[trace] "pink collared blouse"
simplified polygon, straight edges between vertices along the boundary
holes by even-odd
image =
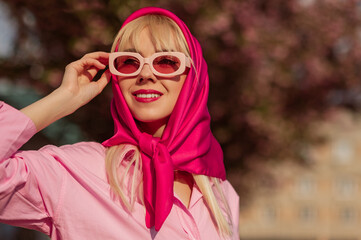
[[[19,111],[0,101],[0,222],[37,230],[46,234],[54,240],[86,240],[153,239],[202,239],[206,240],[221,239],[214,225],[208,208],[198,188],[194,186],[192,192],[189,208],[185,207],[178,198],[174,197],[173,206],[169,215],[159,232],[145,227],[145,207],[136,201],[133,211],[130,214],[112,194],[107,179],[105,169],[105,149],[101,144],[93,142],[81,142],[76,144],[59,147],[48,145],[37,151],[19,151],[17,150],[37,132],[32,121]],[[234,234],[231,239],[238,239],[239,197],[228,181],[223,181],[221,185],[231,210]]]

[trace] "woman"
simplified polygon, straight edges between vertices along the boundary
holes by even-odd
[[[111,53],[98,52],[89,54],[67,66],[61,86],[49,95],[19,112],[2,102],[0,110],[1,142],[0,222],[35,229],[45,233],[54,239],[238,239],[238,196],[226,180],[221,149],[210,130],[210,119],[207,108],[208,88],[208,74],[199,44],[182,21],[169,11],[152,7],[138,10],[125,21],[114,42]],[[115,128],[114,136],[102,143],[86,142],[59,147],[46,146],[38,151],[16,152],[32,135],[58,119],[72,113],[100,93],[111,78],[114,96],[111,107]],[[110,71],[106,71],[98,81],[91,81],[98,71],[105,68],[108,61]]]

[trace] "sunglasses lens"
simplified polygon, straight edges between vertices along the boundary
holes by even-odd
[[[115,63],[114,65],[119,72],[123,74],[130,74],[136,72],[139,68],[140,64],[139,60],[135,57],[131,56],[120,56],[115,59]]]
[[[170,74],[175,72],[179,69],[181,64],[181,60],[178,58],[174,56],[170,55],[164,55],[158,57],[153,60],[152,64],[155,70],[163,74]]]

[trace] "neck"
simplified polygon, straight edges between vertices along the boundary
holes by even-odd
[[[168,117],[167,119],[163,119],[151,122],[139,122],[137,123],[140,130],[149,134],[153,136],[154,137],[161,137],[168,121]]]
[[[174,174],[174,192],[185,206],[188,208],[189,206],[193,186],[194,182],[192,174],[186,172],[180,171],[175,171]]]

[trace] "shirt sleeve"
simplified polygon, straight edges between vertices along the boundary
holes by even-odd
[[[39,184],[40,180],[48,175],[52,175],[54,179],[61,179],[61,169],[56,161],[49,161],[48,157],[39,151],[26,151],[22,152],[17,150],[36,133],[36,129],[32,121],[26,115],[4,103],[0,101],[0,222],[8,224],[37,230],[50,235],[52,226],[52,217],[56,208],[56,200],[50,201],[47,199],[56,199],[60,191],[62,181],[55,181],[50,179],[46,186],[46,191],[43,191],[44,187]],[[32,174],[35,172],[41,174]],[[48,197],[53,194],[51,198]]]
[[[0,101],[0,160],[8,158],[14,153],[25,143],[36,133],[36,128],[33,122],[25,115],[19,111],[8,105]]]

